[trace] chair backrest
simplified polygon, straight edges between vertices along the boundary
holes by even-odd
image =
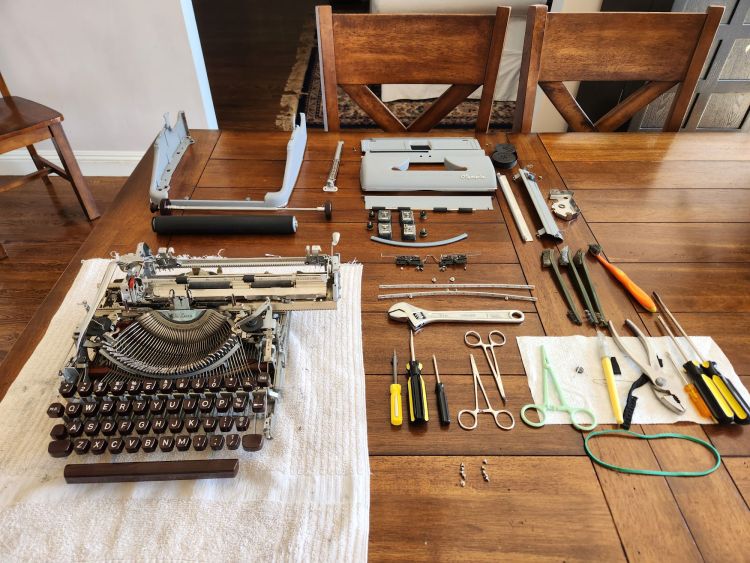
[[[0,98],[8,97],[12,96],[11,95],[2,75],[1,71],[0,74]]]
[[[538,84],[573,131],[613,131],[657,97],[677,85],[673,101],[663,128],[664,131],[676,131],[680,128],[724,10],[722,6],[709,6],[705,13],[649,13],[627,12],[577,13],[547,13],[547,6],[535,5],[528,10],[525,40],[513,131],[526,133],[530,132]],[[593,124],[562,82],[562,81],[647,81],[644,85]]]
[[[327,130],[340,130],[337,90],[337,84],[384,130],[389,132],[428,131],[462,101],[479,87],[483,86],[476,127],[477,132],[486,132],[489,126],[494,91],[510,10],[506,7],[498,7],[494,15],[410,14],[333,14],[330,6],[317,6],[316,10],[322,86]],[[372,91],[368,85],[383,83],[424,84],[451,84],[447,91],[407,128]]]

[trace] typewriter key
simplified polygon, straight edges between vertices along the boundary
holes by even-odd
[[[242,446],[245,451],[257,451],[262,449],[263,443],[263,434],[245,434],[242,438]]]
[[[203,426],[205,431],[208,432],[213,432],[217,426],[218,420],[216,417],[206,417],[203,421]]]
[[[221,376],[213,376],[208,379],[207,387],[211,391],[216,391],[220,389],[222,384],[222,380]]]
[[[233,402],[233,411],[237,413],[244,411],[247,405],[248,399],[247,395],[235,395]]]
[[[50,436],[55,440],[61,440],[67,437],[68,433],[65,425],[60,423],[53,426],[50,432]]]
[[[187,451],[190,447],[192,441],[190,435],[180,435],[175,438],[176,447],[178,451]]]
[[[171,452],[174,448],[175,442],[174,438],[170,435],[164,435],[159,438],[159,447],[162,452]]]
[[[81,412],[82,408],[82,403],[67,403],[65,410],[65,414],[70,418],[75,418],[79,416]]]
[[[168,423],[166,419],[162,417],[155,417],[152,421],[152,428],[154,433],[159,434],[163,433],[166,429]]]
[[[84,433],[89,436],[94,436],[98,434],[100,428],[100,424],[99,420],[92,419],[86,421],[84,425]]]
[[[59,401],[54,403],[50,404],[47,410],[47,415],[51,418],[58,418],[62,417],[65,412],[65,408]]]
[[[170,432],[175,434],[181,431],[183,427],[183,419],[179,416],[170,417],[168,425]]]
[[[237,431],[242,432],[246,431],[249,428],[250,418],[246,416],[240,416],[236,418],[235,424]]]
[[[201,398],[198,402],[198,408],[202,413],[206,413],[210,412],[213,408],[213,396]]]
[[[83,438],[79,438],[74,441],[74,449],[78,455],[82,455],[87,454],[91,447],[91,443],[89,439]]]
[[[166,411],[171,414],[179,412],[180,410],[181,401],[178,399],[168,399],[166,402]]]
[[[128,435],[132,432],[134,425],[133,421],[130,419],[120,419],[118,422],[118,431],[120,435],[124,436]]]
[[[205,386],[205,380],[202,378],[195,378],[191,380],[191,384],[190,385],[192,390],[197,392],[201,392],[204,390]]]
[[[165,405],[165,401],[161,399],[152,399],[149,404],[149,409],[152,414],[161,414],[164,410]]]
[[[182,400],[182,408],[183,412],[191,414],[195,412],[197,405],[198,400],[193,397],[189,397]]]
[[[142,385],[143,393],[147,395],[152,395],[157,391],[158,384],[156,380],[145,380]]]
[[[222,432],[227,432],[231,431],[234,423],[234,418],[231,416],[223,416],[219,418],[219,427]]]
[[[129,453],[136,453],[140,449],[141,443],[141,439],[136,436],[132,437],[125,438],[125,450]]]
[[[235,450],[239,448],[241,440],[239,434],[230,434],[226,436],[226,445],[229,450]]]
[[[193,443],[193,447],[195,451],[203,451],[206,449],[208,442],[208,437],[204,434],[199,434],[194,436]]]
[[[69,436],[73,437],[77,437],[81,435],[83,431],[83,425],[82,421],[78,420],[72,420],[67,426],[67,432]]]
[[[125,381],[121,380],[115,380],[110,385],[110,393],[116,395],[120,395],[124,392],[126,385]]]
[[[143,451],[147,453],[154,452],[157,446],[158,442],[157,437],[147,437],[143,438],[142,447]]]
[[[216,399],[216,408],[217,412],[222,413],[226,412],[229,408],[231,403],[231,397],[221,396]]]
[[[83,404],[82,412],[84,417],[92,417],[96,415],[99,409],[99,403],[95,401],[90,401],[92,402],[87,402]]]
[[[185,428],[187,432],[192,433],[197,432],[200,428],[201,420],[197,417],[187,417],[185,420]]]
[[[73,448],[71,441],[67,439],[62,440],[56,440],[49,443],[48,449],[48,453],[53,457],[59,458],[68,456],[72,452]]]
[[[238,378],[234,376],[226,376],[224,379],[224,387],[229,391],[234,391],[237,389],[238,385]]]
[[[59,385],[59,393],[62,397],[66,398],[70,398],[75,394],[76,388],[74,384],[64,381]]]
[[[117,423],[113,420],[102,420],[101,430],[102,434],[106,436],[110,436],[114,434],[117,428]]]
[[[171,391],[173,386],[173,383],[171,379],[162,379],[160,380],[159,381],[159,391],[163,393],[167,393]]]
[[[185,378],[179,378],[176,382],[175,387],[176,391],[180,392],[184,392],[188,390],[190,385],[189,379]]]
[[[209,440],[209,444],[212,450],[217,451],[222,450],[224,443],[224,436],[220,434],[215,434],[210,436]]]
[[[116,410],[117,414],[121,415],[125,415],[129,414],[132,405],[130,400],[121,400],[116,402]]]
[[[134,379],[127,382],[127,392],[132,395],[138,394],[141,388],[141,380]]]
[[[103,400],[100,404],[100,416],[109,416],[113,414],[115,410],[115,405],[114,401],[108,400]]]
[[[102,380],[98,380],[94,385],[93,392],[96,397],[101,397],[107,394],[108,390],[108,384]]]
[[[148,433],[150,429],[151,425],[151,420],[143,418],[139,418],[135,424],[135,428],[136,432],[140,435],[144,435]]]
[[[92,440],[91,447],[91,453],[96,454],[94,455],[99,455],[103,454],[106,449],[108,444],[106,439],[100,438],[96,438]]]
[[[93,388],[93,384],[89,381],[80,381],[77,386],[77,392],[80,397],[87,397],[91,395]]]
[[[110,441],[108,450],[112,454],[120,454],[124,446],[124,442],[122,438],[115,438]]]
[[[145,400],[134,400],[132,403],[132,412],[137,415],[144,414],[147,410],[149,402]]]

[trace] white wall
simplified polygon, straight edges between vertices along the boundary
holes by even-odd
[[[125,174],[136,164],[161,127],[163,113],[170,112],[174,120],[177,110],[185,109],[191,128],[217,128],[193,12],[190,0],[131,0],[121,1],[83,0],[1,0],[0,5],[0,67],[12,94],[28,98],[56,109],[65,115],[64,127],[85,174],[91,174],[95,162],[120,163]],[[19,173],[15,170],[27,157],[0,157],[0,174]]]

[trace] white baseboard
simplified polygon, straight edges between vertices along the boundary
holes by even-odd
[[[143,152],[131,151],[74,151],[76,158],[84,176],[129,176],[143,156]],[[0,175],[24,175],[32,172],[36,169],[26,149],[19,149],[0,155]],[[39,155],[60,166],[61,164],[55,150],[38,150]]]

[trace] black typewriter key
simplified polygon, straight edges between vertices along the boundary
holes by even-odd
[[[163,417],[155,417],[152,421],[152,429],[154,433],[159,434],[163,433],[167,429],[168,421]]]
[[[216,409],[218,413],[223,413],[228,411],[231,403],[231,398],[229,397],[221,396],[216,398]]]
[[[269,375],[266,373],[260,373],[257,378],[256,382],[259,387],[268,387],[269,385]]]
[[[131,437],[127,437],[125,440],[125,450],[129,453],[136,453],[140,449],[141,443],[141,439],[136,436]]]
[[[183,419],[179,416],[174,416],[169,418],[168,426],[171,433],[177,433],[181,431],[183,427]]]
[[[155,451],[158,444],[158,439],[155,437],[144,437],[142,443],[142,450],[147,453],[150,453]]]
[[[106,436],[110,436],[114,434],[117,428],[117,423],[113,420],[103,420],[101,426],[101,433]]]
[[[181,401],[178,399],[168,399],[166,402],[166,411],[171,414],[176,413],[180,411]]]
[[[151,420],[143,418],[139,418],[135,423],[135,429],[137,434],[142,435],[147,434],[151,427]]]
[[[99,409],[99,402],[95,401],[90,401],[92,402],[87,402],[83,404],[82,411],[83,415],[88,418],[92,417],[96,415]]]
[[[72,452],[73,448],[72,442],[67,439],[62,440],[56,440],[49,443],[48,450],[49,455],[58,458],[67,456]]]
[[[196,392],[201,392],[204,390],[205,386],[205,380],[202,378],[198,377],[191,380],[190,385],[191,389]]]
[[[122,380],[114,380],[110,385],[110,393],[117,395],[121,395],[124,391],[126,386],[126,382]]]
[[[83,431],[83,422],[79,420],[72,420],[67,426],[67,432],[69,436],[73,437],[77,437],[81,435]]]
[[[62,381],[59,387],[59,393],[62,397],[66,398],[70,398],[75,394],[76,390],[76,386],[72,383]]]
[[[219,419],[219,427],[222,432],[227,432],[231,431],[234,424],[234,418],[231,416],[220,416]]]
[[[65,409],[65,414],[70,418],[75,418],[79,416],[81,412],[82,408],[82,403],[67,403]]]
[[[132,400],[132,413],[138,415],[143,414],[147,411],[149,403],[147,400]]]
[[[124,446],[124,440],[121,438],[115,438],[110,441],[108,449],[111,454],[117,454],[121,453]]]
[[[112,415],[115,411],[115,402],[110,400],[102,400],[100,404],[100,408],[99,408],[101,416],[108,416]]]
[[[84,438],[79,438],[74,441],[73,445],[74,449],[77,454],[82,455],[87,454],[91,447],[91,440]]]
[[[235,450],[239,448],[241,441],[240,434],[230,434],[226,436],[226,443],[227,449],[231,450]]]
[[[67,429],[65,425],[60,423],[53,426],[50,432],[50,436],[55,440],[61,440],[67,437],[68,435]]]
[[[182,409],[184,413],[192,414],[196,411],[198,399],[193,397],[189,397],[182,400]]]
[[[224,436],[220,434],[215,434],[210,436],[209,440],[209,444],[212,450],[217,451],[222,449],[225,441]]]
[[[100,424],[99,420],[93,419],[87,420],[84,424],[84,433],[89,436],[93,436],[97,435],[100,429]]]
[[[193,441],[193,447],[195,451],[204,451],[208,444],[208,437],[204,434],[199,434],[194,436]]]
[[[144,394],[151,395],[155,393],[158,387],[158,382],[155,380],[147,380],[143,382],[142,388]]]
[[[58,418],[62,417],[65,413],[65,408],[60,402],[56,402],[49,405],[47,412],[48,417],[53,418]]]
[[[248,429],[250,421],[250,417],[246,416],[240,416],[235,419],[235,426],[238,432],[243,432]]]
[[[132,431],[134,427],[134,421],[128,418],[124,418],[119,420],[117,424],[118,433],[123,436],[129,435]]]
[[[116,413],[119,415],[125,415],[129,414],[132,407],[132,404],[130,400],[119,400],[116,404]]]
[[[214,400],[212,396],[204,397],[198,400],[198,406],[199,410],[203,413],[207,413],[211,411],[213,407]]]
[[[222,382],[222,376],[213,376],[208,379],[207,386],[210,391],[217,391],[221,388]]]
[[[234,397],[233,401],[233,405],[232,407],[234,412],[243,412],[247,405],[248,399],[247,395],[241,395],[239,394]]]
[[[241,378],[241,386],[243,390],[247,391],[251,391],[255,388],[255,383],[253,378],[248,376],[245,376]]]
[[[175,445],[178,451],[187,451],[190,447],[192,440],[190,436],[186,435],[180,435],[175,438]]]
[[[106,439],[100,438],[96,438],[92,440],[91,447],[91,453],[98,455],[103,454],[106,450],[108,443]]]
[[[142,385],[141,381],[136,379],[128,381],[126,388],[128,393],[132,395],[135,395],[139,393]]]
[[[213,432],[217,426],[218,420],[216,417],[206,417],[203,421],[203,427],[206,432]]]
[[[198,417],[187,417],[185,420],[185,428],[187,432],[192,433],[197,432],[200,428],[201,422]]]
[[[178,392],[185,392],[189,389],[190,385],[190,381],[186,378],[180,378],[176,380],[175,385],[175,390]]]
[[[229,391],[235,391],[239,384],[237,376],[226,376],[224,379],[224,387]]]
[[[93,391],[94,395],[98,397],[102,397],[108,393],[108,385],[105,381],[100,379],[94,384]]]
[[[162,399],[154,399],[149,402],[149,411],[153,414],[160,414],[164,411],[165,405],[165,401]]]
[[[93,384],[89,381],[80,381],[77,385],[77,392],[80,397],[86,397],[90,396],[93,390]]]
[[[263,434],[245,434],[242,438],[242,444],[243,450],[248,451],[259,451],[263,446]]]
[[[255,413],[261,413],[265,412],[266,406],[266,393],[254,393],[252,399],[252,411]]]
[[[170,393],[173,387],[173,381],[170,379],[163,379],[159,380],[159,391],[163,393]]]
[[[170,452],[174,449],[175,441],[173,437],[169,435],[159,437],[159,447],[162,452]]]

